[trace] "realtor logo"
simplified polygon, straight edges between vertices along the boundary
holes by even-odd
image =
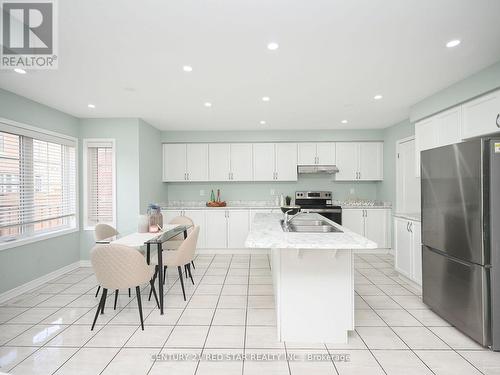
[[[1,38],[2,42],[0,68],[5,69],[12,69],[16,68],[29,69],[57,69],[57,51],[56,14],[55,10],[56,5],[54,0],[33,0],[29,2],[14,0],[0,0],[2,12]]]

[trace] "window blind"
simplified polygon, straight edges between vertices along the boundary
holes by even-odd
[[[0,242],[12,241],[37,235],[76,227],[76,146],[74,141],[40,133],[32,130],[26,131],[20,128],[4,126],[0,123],[0,129],[6,129],[10,131],[0,131]]]
[[[87,159],[87,197],[86,201],[87,209],[86,226],[91,227],[99,223],[104,223],[114,225],[115,221],[114,215],[115,211],[114,176],[114,150],[112,142],[88,142],[86,151]]]

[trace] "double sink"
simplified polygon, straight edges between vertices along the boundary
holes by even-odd
[[[322,233],[343,232],[333,225],[328,222],[324,220],[316,220],[297,218],[298,219],[293,219],[286,223],[285,220],[281,220],[281,226],[284,232],[289,232],[312,233]]]

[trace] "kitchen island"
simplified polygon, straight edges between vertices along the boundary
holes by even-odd
[[[275,213],[267,214],[261,213],[256,215],[250,232],[245,243],[245,247],[271,249],[271,264],[277,319],[277,333],[279,341],[307,343],[347,343],[348,331],[354,329],[354,269],[353,250],[375,249],[377,244],[315,213],[301,214],[293,219],[291,223],[323,223],[332,228],[332,232],[292,232],[290,227],[283,229],[280,222],[283,218],[282,214]],[[308,230],[305,226],[296,225],[295,230]]]

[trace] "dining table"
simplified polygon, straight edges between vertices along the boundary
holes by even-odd
[[[144,233],[136,232],[122,235],[120,234],[100,240],[96,240],[96,244],[115,244],[128,246],[136,248],[146,247],[146,261],[149,265],[151,261],[151,248],[155,246],[157,247],[157,254],[159,289],[159,296],[160,314],[164,315],[164,291],[163,282],[165,275],[164,276],[163,257],[163,244],[181,234],[183,234],[185,240],[187,238],[188,230],[193,226],[189,224],[176,225],[178,224],[168,224],[163,226],[161,231],[157,232],[148,232]]]

